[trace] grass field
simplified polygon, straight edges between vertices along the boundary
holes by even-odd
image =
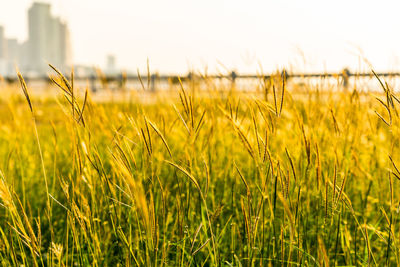
[[[262,93],[250,95],[236,90],[199,92],[195,85],[186,84],[170,96],[153,94],[154,101],[145,104],[137,97],[124,102],[94,102],[90,94],[78,94],[72,83],[56,73],[54,80],[60,85],[58,98],[33,97],[22,81],[20,91],[0,100],[0,261],[3,266],[326,266],[400,265],[399,189],[400,169],[399,101],[390,88],[384,85],[381,93],[361,93],[361,87],[336,92],[320,91],[308,85],[300,89],[278,79]]]

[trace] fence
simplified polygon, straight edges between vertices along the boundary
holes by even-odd
[[[169,75],[164,75],[154,74],[142,76],[136,75],[127,75],[123,73],[116,75],[97,75],[74,77],[74,81],[89,81],[91,85],[92,90],[98,89],[97,83],[104,84],[115,83],[122,87],[129,81],[135,81],[150,85],[149,89],[153,91],[157,90],[157,82],[161,81],[173,83],[179,83],[180,80],[184,82],[189,81],[198,80],[196,81],[209,79],[213,80],[218,79],[225,79],[229,81],[233,84],[235,83],[237,79],[255,79],[268,80],[275,77],[280,77],[286,80],[293,78],[339,78],[341,81],[343,86],[347,87],[349,83],[349,79],[353,77],[374,77],[374,72],[366,73],[351,73],[347,68],[338,73],[289,73],[284,70],[282,72],[268,75],[244,74],[239,74],[233,71],[229,74],[225,75],[221,74],[205,75],[196,75],[190,72],[187,76]],[[51,82],[50,78],[46,76],[40,76],[38,77],[25,77],[26,82],[39,81]],[[400,77],[400,72],[381,72],[376,74],[378,77]],[[4,77],[3,80],[8,83],[14,83],[18,81],[17,77]]]

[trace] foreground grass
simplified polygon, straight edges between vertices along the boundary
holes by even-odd
[[[400,263],[399,200],[399,172],[395,164],[400,161],[399,150],[398,101],[389,88],[377,100],[373,95],[356,92],[322,93],[310,88],[300,93],[285,89],[280,81],[264,96],[253,97],[239,92],[199,94],[195,85],[182,89],[169,99],[161,98],[145,105],[138,100],[121,103],[94,103],[89,95],[77,98],[72,84],[58,75],[55,79],[64,94],[55,100],[30,98],[29,89],[23,89],[28,104],[20,98],[3,99],[0,104],[0,200],[0,262],[5,266],[176,266],[282,266],[297,265],[316,266],[339,265],[395,265]]]

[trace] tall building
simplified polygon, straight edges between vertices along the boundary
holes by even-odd
[[[19,59],[17,65],[21,70],[25,72],[29,70],[30,50],[29,52],[28,40],[25,41],[19,44]]]
[[[1,25],[0,28],[0,75],[6,75],[7,66],[6,55],[6,40],[4,32],[4,29]]]
[[[59,52],[61,62],[60,63],[62,68],[67,68],[72,66],[72,52],[70,40],[70,35],[68,27],[66,23],[61,21],[59,22],[60,34],[60,54]]]
[[[4,32],[4,27],[0,26],[0,59],[4,59],[5,58],[6,50],[6,40]]]
[[[48,69],[48,63],[50,63],[62,70],[64,70],[70,65],[69,40],[68,26],[58,18],[51,15],[51,4],[35,2],[29,10],[28,13],[28,34],[29,38],[28,40],[29,62],[28,66],[29,70],[38,74],[45,74]]]
[[[50,5],[43,3],[34,3],[28,12],[28,33],[29,65],[28,67],[30,71],[41,73],[45,72],[46,68],[46,64],[45,59],[49,57],[47,54],[49,50],[49,42],[50,36],[47,28],[50,23],[51,16],[50,11]]]
[[[18,43],[17,39],[7,39],[7,43],[6,41],[7,47],[7,52],[6,56],[7,66],[6,74],[9,75],[11,75],[14,71],[15,73],[15,67],[19,65],[20,59],[19,61],[20,53],[20,46]]]
[[[28,39],[20,44],[16,39],[7,39],[4,32],[4,28],[0,25],[0,75],[6,76],[15,74],[15,67],[17,66],[26,74],[45,75],[49,69],[48,64],[49,62],[65,73],[71,65],[71,52],[68,25],[58,17],[54,17],[51,13],[51,4],[34,2],[28,11]]]
[[[118,73],[117,67],[116,64],[116,58],[115,56],[110,54],[111,55],[107,55],[106,62],[106,66],[105,70],[106,74],[113,74]]]

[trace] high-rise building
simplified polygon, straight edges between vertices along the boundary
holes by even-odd
[[[28,11],[28,39],[20,45],[16,39],[6,39],[4,32],[4,28],[0,25],[0,75],[7,76],[15,73],[15,66],[17,66],[23,71],[28,74],[45,75],[49,69],[48,64],[49,62],[65,73],[71,65],[71,52],[68,27],[66,23],[59,18],[55,17],[51,14],[51,4],[34,2]]]
[[[34,3],[28,12],[28,34],[29,64],[29,70],[36,72],[41,73],[45,72],[47,68],[45,59],[48,58],[49,47],[49,43],[50,35],[48,29],[50,22],[51,17],[50,10],[50,5],[43,3]]]
[[[52,16],[50,4],[44,3],[38,3],[36,1],[28,11],[29,32],[28,47],[29,55],[28,66],[29,70],[43,75],[48,69],[47,63],[51,63],[63,71],[69,66],[70,60],[70,55],[67,51],[69,47],[69,38],[67,25],[58,18]]]
[[[0,59],[4,59],[5,58],[6,50],[6,41],[4,31],[4,27],[0,26]]]
[[[60,43],[61,47],[60,50],[61,62],[61,66],[65,68],[72,66],[72,51],[70,37],[70,33],[67,24],[64,22],[60,22],[60,33],[61,31],[60,38]]]
[[[62,55],[61,46],[61,23],[59,18],[51,17],[50,18],[50,22],[48,25],[48,32],[50,39],[49,37],[48,44],[48,53],[45,58],[52,64],[60,68],[61,62],[61,53]]]
[[[118,72],[116,64],[116,57],[114,55],[108,54],[106,60],[106,66],[105,70],[106,74],[114,74]]]
[[[7,69],[7,62],[5,56],[6,58],[6,39],[4,33],[4,29],[1,25],[0,27],[0,75],[6,75],[5,73]]]
[[[29,54],[30,50],[29,52],[28,40],[25,41],[19,44],[19,59],[17,65],[21,70],[25,72],[25,71],[29,70],[29,61],[30,59]]]
[[[19,63],[20,51],[20,46],[18,43],[17,39],[7,39],[7,55],[6,53],[7,69],[6,74],[9,75],[10,75],[15,72],[15,67],[17,67]]]

